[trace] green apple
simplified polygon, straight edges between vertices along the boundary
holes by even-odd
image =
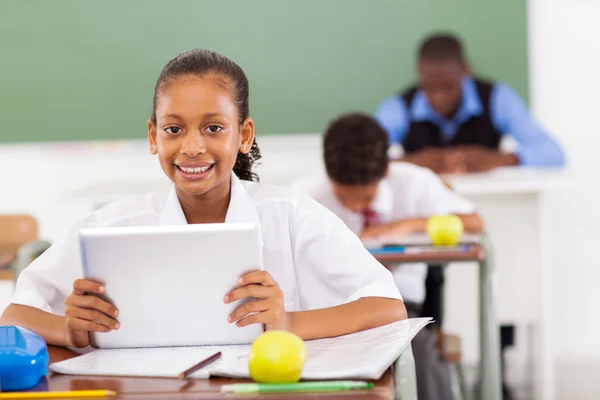
[[[428,219],[427,226],[427,233],[434,246],[454,246],[458,244],[464,229],[462,221],[458,216],[452,215],[439,215],[437,216],[433,216]]]
[[[253,343],[249,355],[249,361],[248,365],[251,378],[256,382],[267,383],[291,383],[296,382],[300,379],[306,357],[306,348],[303,340],[290,332],[274,330],[265,332],[258,337]]]

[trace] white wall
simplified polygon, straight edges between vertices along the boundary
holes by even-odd
[[[55,240],[71,226],[76,219],[83,217],[92,211],[94,205],[115,199],[115,196],[154,191],[169,184],[155,157],[150,155],[146,139],[130,141],[105,143],[101,142],[59,143],[0,145],[0,187],[4,189],[0,195],[0,213],[30,213],[37,219],[40,225],[40,236],[48,240]],[[260,161],[257,171],[263,182],[285,185],[304,174],[310,174],[322,169],[320,149],[321,136],[316,133],[278,136],[265,136],[258,139],[264,159]]]
[[[529,41],[531,96],[533,111],[551,130],[566,148],[571,171],[576,173],[581,184],[575,188],[559,195],[555,200],[555,238],[556,250],[554,256],[555,329],[554,338],[558,357],[600,357],[600,321],[597,317],[597,309],[600,304],[600,229],[600,213],[597,206],[600,193],[600,128],[598,121],[600,102],[600,22],[600,0],[529,0]]]

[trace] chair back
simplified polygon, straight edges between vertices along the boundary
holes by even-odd
[[[30,215],[0,215],[0,268],[2,267],[1,260],[13,260],[20,247],[25,244],[34,241],[38,238],[38,225],[36,220]]]

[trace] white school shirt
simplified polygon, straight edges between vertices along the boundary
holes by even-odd
[[[377,213],[381,224],[403,219],[424,218],[438,214],[470,214],[475,211],[472,204],[446,187],[438,176],[428,169],[402,162],[394,162],[389,165],[388,175],[380,182],[375,199],[371,205],[371,209]],[[324,173],[317,176],[303,178],[294,183],[295,188],[305,192],[340,217],[344,222],[355,234],[359,235],[363,229],[364,222],[362,213],[355,213],[343,206],[336,197],[329,179]],[[420,263],[399,265],[392,268],[394,279],[405,301],[421,303],[425,300],[425,282],[427,270],[426,264]]]
[[[332,213],[304,194],[294,192],[290,189],[240,180],[232,174],[231,194],[230,203],[226,216],[226,223],[256,223],[261,230],[264,268],[278,283],[284,294],[285,311],[298,311],[325,308],[353,301],[363,297],[383,297],[401,299],[391,274],[374,259],[363,247],[357,237]],[[173,186],[170,191],[160,194],[150,194],[134,197],[107,205],[81,221],[22,272],[18,280],[12,303],[31,306],[59,315],[64,315],[64,299],[71,294],[74,280],[82,277],[82,271],[77,234],[79,228],[188,224]]]

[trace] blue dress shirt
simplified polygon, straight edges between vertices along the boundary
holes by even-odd
[[[495,83],[491,92],[490,105],[490,115],[493,125],[498,131],[512,136],[518,143],[516,154],[520,161],[520,165],[531,166],[563,166],[565,162],[564,154],[557,142],[535,122],[523,101],[515,91],[507,85]],[[408,132],[411,121],[427,121],[436,124],[439,128],[444,139],[448,141],[454,137],[460,125],[467,121],[470,117],[481,115],[484,111],[473,77],[468,77],[463,80],[461,103],[457,112],[453,118],[449,120],[440,115],[432,109],[423,91],[417,91],[409,108],[398,94],[383,101],[376,112],[375,117],[388,133],[392,143],[402,143]]]

